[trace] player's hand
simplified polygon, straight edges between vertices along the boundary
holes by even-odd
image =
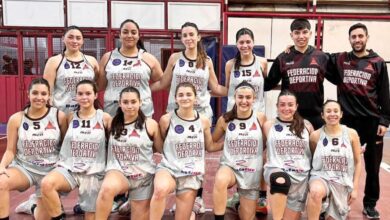
[[[353,202],[357,199],[358,195],[358,193],[356,189],[354,189],[349,196],[348,201],[348,205],[351,205],[352,203]]]
[[[9,176],[9,175],[6,168],[5,167],[0,165],[0,176],[3,175],[7,176],[8,178]]]
[[[291,51],[291,47],[293,47],[293,45],[287,45],[286,49],[283,51],[287,54],[289,54]]]
[[[380,136],[384,136],[387,131],[387,127],[386,127],[382,125],[378,125],[377,135]]]

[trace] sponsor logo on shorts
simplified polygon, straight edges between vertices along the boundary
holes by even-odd
[[[184,131],[184,127],[181,125],[176,125],[175,128],[175,132],[179,134],[182,134]]]

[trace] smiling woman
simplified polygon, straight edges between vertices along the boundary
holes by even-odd
[[[101,90],[105,89],[104,102],[104,110],[112,116],[114,116],[118,108],[118,101],[121,90],[129,86],[132,86],[139,89],[142,98],[141,102],[142,104],[141,109],[147,117],[152,117],[154,111],[149,81],[154,82],[160,80],[163,73],[159,62],[153,55],[147,52],[141,39],[140,38],[139,27],[137,23],[131,19],[127,19],[120,24],[120,35],[121,47],[105,53],[100,62],[100,71],[102,76],[99,81],[99,85],[101,85]]]

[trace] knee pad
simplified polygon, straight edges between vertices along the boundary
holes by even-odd
[[[283,172],[275,172],[270,175],[270,194],[279,193],[286,195],[288,195],[289,190],[291,185],[291,181],[289,176],[287,173]],[[279,177],[280,178],[284,179],[284,183],[279,183],[276,181]]]

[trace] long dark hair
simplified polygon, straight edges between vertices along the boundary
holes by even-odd
[[[251,38],[253,42],[254,40],[254,36],[253,32],[249,29],[244,27],[237,31],[236,36],[236,42],[238,42],[238,39],[243,35],[249,35]],[[239,68],[241,64],[241,56],[239,50],[238,50],[235,56],[235,61],[234,70],[239,70]]]
[[[133,23],[136,27],[138,31],[139,38],[137,42],[137,48],[139,49],[143,49],[145,52],[146,50],[144,46],[144,44],[140,36],[140,29],[138,23],[137,24],[134,20],[130,19],[127,19],[123,21],[120,26],[120,32],[122,32],[122,29],[125,24],[129,22]]]
[[[207,57],[207,55],[203,46],[202,39],[198,42],[197,43],[197,53],[196,64],[196,68],[205,69]],[[181,30],[186,27],[191,27],[195,28],[198,35],[199,35],[199,30],[196,24],[191,22],[186,22],[181,26]]]
[[[237,107],[236,103],[235,103],[232,109],[229,111],[223,114],[223,119],[224,117],[225,122],[229,122],[237,118]],[[243,88],[249,88],[253,90],[253,94],[255,93],[254,90],[255,91],[254,87],[249,83],[245,80],[244,80],[236,86],[235,91],[235,93],[238,89]]]
[[[293,120],[291,123],[290,128],[289,130],[298,137],[302,139],[302,134],[305,128],[305,125],[304,120],[300,114],[296,111],[293,116]],[[292,96],[295,98],[296,104],[297,102],[297,96],[292,92],[288,90],[282,90],[279,95],[277,100],[277,104],[279,104],[280,97],[283,96]]]
[[[119,139],[124,129],[124,124],[125,120],[124,119],[124,114],[121,108],[119,106],[113,119],[111,125],[111,135],[113,135],[115,139]],[[138,111],[138,116],[136,120],[135,127],[137,129],[143,129],[143,126],[145,122],[146,118],[145,114],[141,111],[140,107]],[[131,86],[124,88],[120,93],[119,103],[121,101],[123,93],[130,92],[130,93],[134,93],[136,94],[139,101],[141,101],[140,96],[140,92],[135,88]]]
[[[46,86],[48,88],[49,96],[50,94],[50,85],[48,81],[45,79],[40,77],[38,78],[33,79],[29,85],[28,89],[28,93],[30,93],[32,89],[33,86],[36,85],[42,84]],[[27,104],[23,109],[30,107],[31,105],[30,101],[29,100]],[[47,105],[48,106],[50,106],[48,102]]]
[[[92,86],[94,94],[97,94],[98,89],[97,88],[97,84],[94,82],[88,79],[84,79],[84,80],[79,81],[76,86],[76,92],[77,94],[77,90],[80,85],[87,84]],[[93,104],[95,109],[101,109],[102,107],[98,99],[95,99]],[[77,111],[80,110],[80,106],[78,104]]]

